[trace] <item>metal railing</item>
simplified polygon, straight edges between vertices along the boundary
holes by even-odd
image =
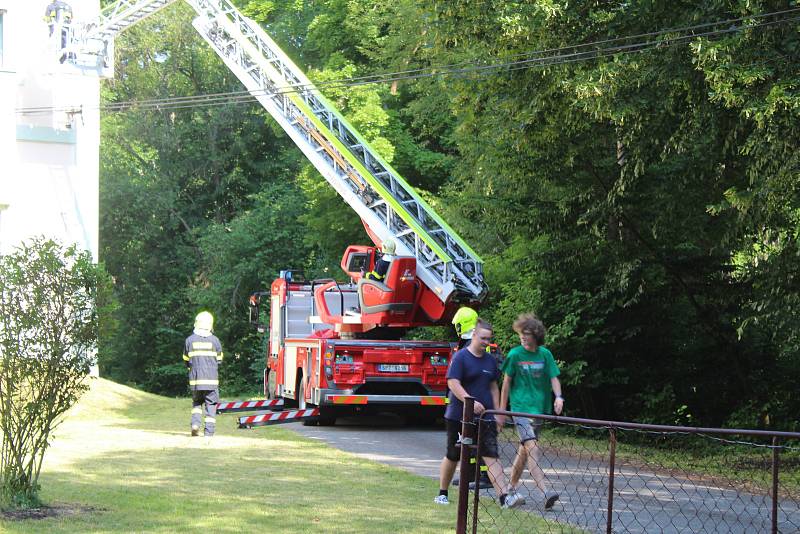
[[[504,426],[498,437],[498,452],[506,480],[512,478],[514,460],[523,468],[516,490],[525,503],[509,509],[501,508],[496,490],[469,492],[467,477],[462,476],[459,491],[457,532],[604,532],[649,533],[653,532],[778,533],[800,533],[800,433],[654,425],[496,411],[488,411],[478,419],[472,418],[472,400],[467,398],[463,421],[480,421],[495,413],[529,418],[542,425],[539,439],[522,448],[513,425]],[[477,422],[463,423],[461,473],[468,473],[469,455],[479,450],[481,436],[475,437]],[[550,509],[545,509],[545,494],[551,498],[558,493],[558,498]],[[540,482],[528,468],[541,469]]]

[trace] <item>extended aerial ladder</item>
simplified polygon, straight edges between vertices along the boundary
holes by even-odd
[[[371,238],[378,244],[391,238],[396,242],[398,255],[416,258],[416,275],[443,302],[480,302],[487,292],[482,270],[482,260],[363,138],[319,91],[257,23],[244,16],[227,0],[185,0],[197,13],[193,26],[249,91],[282,127],[322,175],[361,218]],[[120,0],[103,9],[99,21],[84,25],[80,31],[75,31],[68,47],[76,59],[95,58],[100,75],[113,76],[113,40],[118,33],[178,0]]]

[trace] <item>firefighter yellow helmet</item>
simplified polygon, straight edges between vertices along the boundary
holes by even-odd
[[[458,335],[463,338],[467,338],[471,337],[471,334],[477,324],[478,316],[477,312],[473,309],[469,307],[464,306],[459,308],[453,317],[452,321]]]
[[[393,239],[387,239],[382,243],[381,248],[384,254],[394,255],[396,250],[396,245]]]
[[[202,311],[196,316],[194,326],[195,329],[202,330],[210,332],[213,330],[213,324],[214,320],[213,316],[210,312],[206,311]]]

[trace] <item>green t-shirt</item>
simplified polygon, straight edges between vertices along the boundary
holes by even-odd
[[[509,395],[512,411],[536,414],[552,414],[553,408],[551,378],[559,376],[560,371],[550,351],[544,347],[539,346],[536,352],[530,352],[521,345],[512,349],[505,358],[502,367],[503,373],[512,378]]]

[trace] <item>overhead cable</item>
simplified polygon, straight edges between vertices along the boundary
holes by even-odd
[[[416,80],[426,78],[448,76],[461,77],[474,74],[484,76],[501,71],[511,71],[568,64],[611,56],[682,45],[699,38],[711,38],[750,29],[763,28],[800,20],[800,8],[786,10],[677,28],[673,28],[629,36],[600,40],[592,42],[513,55],[501,62],[489,63],[474,61],[449,64],[319,82],[315,84],[296,84],[275,90],[239,91],[110,103],[100,105],[97,109],[112,112],[135,108],[140,110],[155,109],[159,111],[255,102],[259,96],[270,97],[325,88],[346,88],[369,84]],[[16,113],[30,114],[74,111],[78,106],[17,108]],[[696,30],[727,24],[728,28],[698,32]],[[615,44],[633,40],[660,36],[662,39]],[[760,19],[789,14],[799,14],[798,16],[766,20]],[[741,27],[735,24],[749,21],[758,21]]]

